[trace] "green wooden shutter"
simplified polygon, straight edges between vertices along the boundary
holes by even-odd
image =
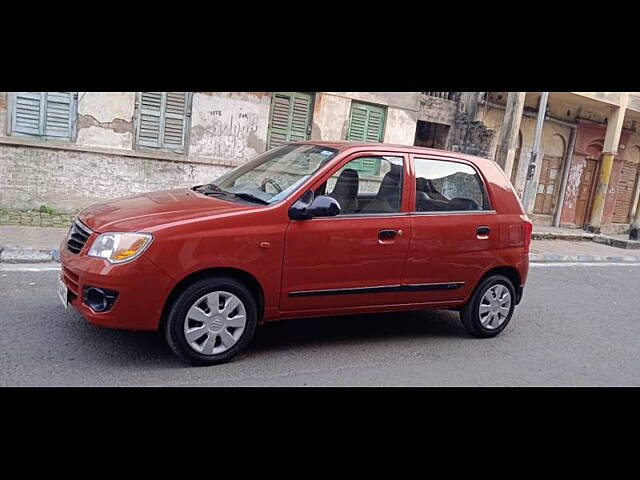
[[[161,143],[161,127],[162,111],[164,96],[163,92],[141,92],[140,97],[138,127],[138,145],[160,148]]]
[[[72,134],[74,117],[73,112],[73,104],[74,100],[72,92],[45,92],[45,109],[46,113],[44,119],[44,135],[48,137],[71,138]]]
[[[280,92],[275,92],[273,96],[269,127],[268,140],[268,150],[291,141],[303,141],[309,138],[310,123],[312,106],[312,95],[297,92],[293,93],[289,92],[284,93]]]
[[[15,92],[12,97],[13,101],[11,128],[13,134],[22,134],[32,136],[39,136],[68,139],[72,137],[76,117],[75,94],[71,92]]]
[[[383,141],[385,118],[385,108],[356,102],[352,102],[348,131],[346,139],[352,141],[379,142]]]
[[[184,151],[186,140],[187,122],[189,114],[189,102],[190,96],[188,92],[141,92],[139,101],[138,132],[138,145],[166,149],[174,151]]]
[[[188,92],[166,92],[165,97],[165,112],[162,147],[174,150],[183,150],[185,143],[185,135],[187,127],[188,103]]]
[[[34,135],[42,135],[44,128],[45,105],[44,98],[44,92],[15,92],[13,99],[12,120],[11,127],[12,133],[20,133]]]

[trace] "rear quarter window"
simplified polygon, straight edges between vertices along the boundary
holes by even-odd
[[[451,161],[415,157],[416,190],[416,211],[421,212],[444,211],[461,211],[490,210],[491,208],[484,183],[477,170],[473,167],[467,164]]]

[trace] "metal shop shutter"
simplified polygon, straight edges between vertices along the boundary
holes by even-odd
[[[189,92],[140,92],[137,134],[137,145],[165,149],[180,152],[184,151],[190,108],[190,102],[191,96]]]
[[[628,162],[624,162],[620,174],[618,181],[616,201],[612,221],[614,223],[627,223],[629,220],[629,215],[631,207],[631,203],[633,199],[638,171],[638,164]]]
[[[268,149],[282,145],[288,142],[303,141],[309,139],[312,104],[312,94],[285,92],[274,92],[272,99],[272,105],[269,123],[268,142]]]
[[[41,136],[55,138],[70,139],[73,133],[76,119],[76,95],[72,92],[18,92],[14,93],[11,124],[12,132],[32,136]]]

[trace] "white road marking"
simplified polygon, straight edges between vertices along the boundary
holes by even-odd
[[[35,265],[29,265],[7,264],[0,264],[0,271],[17,272],[31,272],[54,271],[59,271],[61,268],[59,264]]]
[[[543,262],[537,263],[531,262],[529,267],[566,267],[583,266],[587,267],[602,266],[640,266],[640,263],[628,262]]]

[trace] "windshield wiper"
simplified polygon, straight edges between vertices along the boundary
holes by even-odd
[[[194,190],[204,194],[221,194],[228,195],[231,193],[224,190],[217,185],[213,183],[208,183],[210,184],[201,185],[194,187]]]
[[[267,205],[271,204],[269,202],[261,198],[249,193],[241,192],[239,193],[232,193],[237,197],[242,198],[244,199],[256,201],[263,204]]]

